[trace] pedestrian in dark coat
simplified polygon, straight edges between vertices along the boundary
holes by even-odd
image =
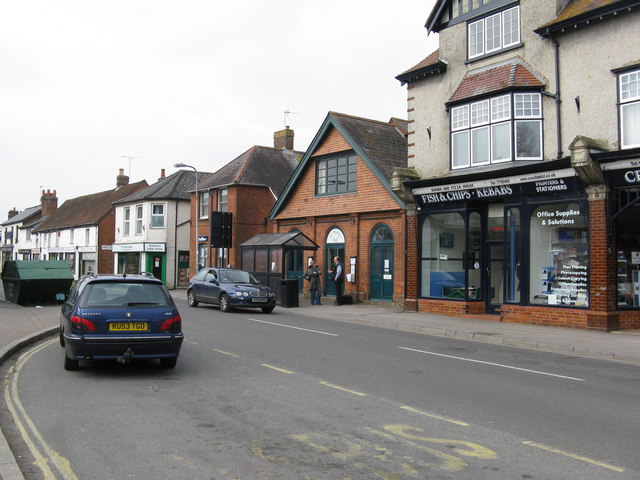
[[[343,287],[345,273],[344,272],[344,267],[339,256],[333,258],[334,264],[333,270],[328,271],[330,272],[332,281],[335,283],[336,296],[336,300],[333,305],[343,305],[342,285]]]
[[[309,288],[311,299],[311,305],[321,305],[321,296],[322,292],[321,279],[321,270],[313,258],[307,269],[306,276],[309,281]]]

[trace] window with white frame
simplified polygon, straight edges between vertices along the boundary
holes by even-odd
[[[208,218],[209,204],[209,193],[210,192],[206,191],[199,194],[200,199],[199,206],[200,211],[199,212],[199,218]]]
[[[71,229],[69,232],[69,240],[70,244],[74,244],[74,236],[75,232],[74,229]]]
[[[140,235],[142,234],[143,226],[143,206],[141,205],[137,205],[136,208],[136,214],[135,233],[136,235]]]
[[[513,7],[486,17],[468,24],[468,58],[471,59],[494,53],[519,44],[520,42],[520,23],[519,6]]]
[[[91,229],[87,228],[85,230],[85,246],[89,246],[90,244],[90,230]]]
[[[151,228],[163,228],[165,225],[165,221],[164,204],[152,204],[151,209]]]
[[[450,116],[451,126],[451,168],[455,169],[479,166],[516,160],[542,160],[542,110],[541,95],[537,93],[512,93],[452,107]]]
[[[220,212],[227,212],[228,210],[228,190],[226,189],[220,189],[222,190],[218,190],[218,207],[217,211]]]
[[[125,207],[123,210],[123,236],[129,236],[130,234],[130,226],[131,216],[130,207]]]
[[[631,71],[619,75],[619,98],[620,120],[620,134],[621,148],[625,149],[630,148],[640,147],[640,70]]]

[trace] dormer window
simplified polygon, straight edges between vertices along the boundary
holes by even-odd
[[[513,7],[472,22],[468,23],[468,57],[470,60],[498,52],[516,45],[520,44],[520,21],[519,6]]]

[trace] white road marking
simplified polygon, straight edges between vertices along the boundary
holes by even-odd
[[[330,336],[340,336],[336,334],[315,330],[299,327],[283,324],[267,321],[252,318],[248,318],[248,320],[261,323],[288,328],[309,332],[314,333]]]
[[[404,347],[397,347],[400,349],[436,356],[453,359],[470,362],[488,365],[531,373],[575,381],[585,381],[585,379],[567,376],[545,372],[522,368],[509,365],[495,363],[468,358],[449,355]]]

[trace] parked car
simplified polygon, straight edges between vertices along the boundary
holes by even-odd
[[[187,289],[188,306],[195,307],[200,303],[219,305],[221,311],[227,312],[234,308],[259,308],[266,313],[272,313],[276,303],[276,293],[267,286],[263,285],[248,272],[242,270],[226,268],[204,268],[193,277]]]
[[[158,358],[163,368],[174,368],[184,339],[181,324],[181,317],[173,300],[163,283],[150,275],[99,275],[93,274],[82,277],[72,287],[61,308],[60,327],[60,343],[65,349],[64,369],[69,370],[78,370],[80,360],[110,359],[128,363],[135,359]]]

